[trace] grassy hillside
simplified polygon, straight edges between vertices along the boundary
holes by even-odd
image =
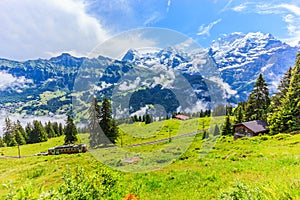
[[[5,157],[17,155],[17,147],[0,148],[0,192],[2,198],[14,199],[28,197],[29,199],[38,198],[40,194],[49,191],[48,196],[60,186],[65,184],[66,177],[62,178],[67,171],[78,176],[83,173],[86,178],[79,179],[85,183],[94,180],[90,177],[100,176],[104,169],[114,181],[108,191],[104,192],[105,199],[120,199],[130,193],[137,195],[141,199],[300,199],[300,135],[288,135],[264,136],[252,138],[245,138],[235,141],[230,137],[222,137],[218,139],[211,152],[205,156],[201,154],[203,141],[202,134],[198,134],[185,153],[168,165],[155,171],[139,173],[129,173],[121,172],[105,166],[99,162],[89,153],[68,155],[46,156],[32,156],[33,154],[59,144],[63,143],[63,137],[55,138],[43,143],[21,146],[21,154],[27,157],[21,159]],[[165,142],[153,145],[143,146],[141,151],[150,151],[154,148],[164,147]],[[138,164],[123,164],[133,167]],[[78,173],[78,168],[86,172]],[[151,131],[156,129],[150,126]]]

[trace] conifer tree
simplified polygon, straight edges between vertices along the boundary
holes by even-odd
[[[3,138],[4,142],[8,145],[6,146],[16,146],[17,144],[14,133],[13,132],[13,125],[10,119],[8,118],[6,118],[5,121],[5,126],[3,130]]]
[[[77,134],[78,134],[77,129],[74,123],[72,118],[68,114],[67,119],[67,121],[64,129],[65,137],[64,142],[65,140],[65,144],[73,144],[74,142],[78,141]]]
[[[15,127],[21,134],[25,141],[26,142],[28,140],[28,136],[26,132],[22,126],[20,121],[18,119],[15,126],[17,127]],[[25,144],[27,143],[23,143]]]
[[[0,137],[0,147],[6,147],[6,144],[1,136]]]
[[[265,80],[264,79],[262,74],[260,74],[255,83],[253,90],[249,96],[245,110],[245,117],[246,121],[257,120],[267,120],[268,109],[270,104],[269,92],[267,84]]]
[[[33,127],[30,133],[29,138],[29,143],[36,143],[43,142],[48,140],[47,134],[45,130],[40,121],[34,120],[33,123]]]
[[[282,100],[281,106],[274,112],[269,116],[270,130],[270,134],[274,134],[282,132],[289,132],[293,131],[300,130],[300,102],[299,104],[300,96],[300,51],[297,55],[297,59],[294,67],[291,74],[291,77],[288,89],[285,95]]]
[[[288,91],[289,86],[292,75],[292,67],[290,67],[287,72],[286,72],[281,80],[279,85],[277,89],[278,89],[278,91],[272,98],[271,106],[271,110],[274,111],[278,109],[282,104],[282,101],[286,95]]]
[[[233,135],[232,124],[231,126],[230,117],[228,114],[225,119],[225,121],[221,131],[221,135]]]
[[[57,122],[52,122],[54,123],[51,123],[55,134],[56,136],[60,136],[59,130],[59,126]]]
[[[98,103],[98,101],[96,97],[94,97],[90,107],[89,110],[89,123],[88,127],[90,132],[89,141],[90,139],[90,146],[94,148],[95,147],[97,147],[100,143],[101,145],[101,134],[100,121],[100,107]]]
[[[59,137],[60,136],[64,134],[63,129],[62,123],[59,123],[59,129],[58,127],[59,132],[58,130],[59,133]]]
[[[237,124],[243,122],[243,111],[242,106],[239,106],[235,109],[234,114],[235,118],[234,119],[234,123]]]
[[[15,128],[13,131],[13,133],[15,137],[15,139],[18,145],[22,145],[27,143],[26,142],[22,134],[19,130]]]
[[[44,127],[47,134],[48,138],[52,138],[56,136],[56,135],[51,122],[49,120],[48,123],[45,124],[45,127]]]
[[[218,125],[216,124],[214,128],[214,132],[213,135],[216,136],[220,135],[220,130]]]
[[[26,143],[32,143],[30,141],[30,137],[32,133],[31,133],[33,129],[32,125],[30,124],[32,123],[27,123],[26,127],[25,125],[26,136],[27,134]]]
[[[145,124],[148,124],[152,123],[153,120],[151,115],[150,114],[146,114],[145,117]]]
[[[100,126],[104,133],[107,137],[112,143],[116,143],[117,138],[118,136],[118,128],[115,121],[112,117],[111,112],[111,106],[110,101],[106,98],[104,98],[100,111]]]

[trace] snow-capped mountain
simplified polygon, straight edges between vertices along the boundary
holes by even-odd
[[[68,54],[63,54],[48,60],[42,59],[20,62],[0,59],[0,78],[4,80],[0,84],[0,108],[8,108],[14,112],[29,114],[65,113],[68,109],[74,90],[75,78],[80,76],[82,83],[79,87],[84,88],[94,83],[93,91],[81,92],[77,94],[82,99],[95,95],[100,97],[112,95],[118,89],[117,96],[125,96],[130,94],[135,98],[130,98],[132,112],[136,112],[139,108],[158,103],[164,105],[167,112],[171,112],[185,101],[192,105],[190,101],[180,99],[178,93],[186,99],[191,99],[190,94],[194,94],[197,99],[203,102],[202,104],[195,103],[200,108],[208,105],[204,102],[214,101],[210,98],[212,94],[218,98],[225,98],[235,103],[246,99],[248,93],[252,90],[253,84],[259,74],[263,74],[269,85],[271,93],[275,91],[280,79],[289,67],[294,65],[296,55],[300,48],[290,46],[282,42],[271,35],[258,32],[245,34],[241,33],[232,33],[212,42],[211,46],[206,49],[200,49],[190,52],[185,52],[172,47],[158,50],[144,51],[129,49],[120,61],[100,56],[92,59],[86,58],[76,58]],[[97,66],[97,72],[100,77],[90,78],[95,75],[87,68],[91,66]],[[189,89],[183,88],[184,82],[188,83]]]
[[[250,33],[246,34],[240,33],[234,33],[214,41],[209,49],[209,53],[214,59],[221,73],[221,75],[225,82],[231,86],[233,90],[237,90],[240,96],[238,100],[244,100],[251,89],[253,83],[260,73],[262,73],[267,81],[268,82],[271,93],[275,92],[278,84],[283,74],[287,71],[288,67],[293,66],[295,61],[296,55],[299,50],[299,47],[292,47],[282,42],[274,37],[270,34],[264,34],[260,32],[255,33]]]

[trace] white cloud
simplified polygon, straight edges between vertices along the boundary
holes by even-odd
[[[0,42],[1,46],[0,53],[1,57],[22,60],[31,59],[39,57],[48,58],[52,53],[63,52],[76,52],[81,55],[85,55],[93,48],[108,37],[108,31],[103,28],[97,19],[86,13],[86,5],[83,0],[66,0],[62,1],[58,0],[24,0],[20,1],[16,0],[0,0],[0,16],[1,20],[0,27]]]
[[[288,37],[284,38],[279,38],[283,41],[293,46],[297,45],[300,40],[300,6],[297,5],[292,3],[291,4],[270,2],[266,3],[255,2],[253,1],[254,2],[249,2],[241,4],[232,8],[232,10],[236,12],[240,12],[257,13],[263,15],[272,15],[276,14],[282,16],[282,20],[287,24],[286,28],[288,32]]]
[[[238,92],[234,90],[233,90],[229,84],[223,81],[220,77],[213,76],[209,78],[209,80],[214,82],[218,84],[218,87],[219,85],[221,89],[222,87],[224,94],[223,92],[223,97],[227,97],[227,94],[232,95],[234,95]]]
[[[230,5],[232,4],[233,0],[229,0],[222,10],[220,11],[223,12],[229,9]],[[217,3],[217,0],[215,0],[214,4],[215,3]]]
[[[199,32],[196,34],[200,36],[202,35],[206,35],[209,36],[210,34],[211,29],[217,24],[221,22],[222,20],[223,19],[219,19],[215,21],[206,26],[205,25],[201,25],[199,28]]]
[[[232,10],[236,12],[240,12],[246,10],[247,9],[247,5],[245,4],[240,4],[240,5],[233,7]]]
[[[142,116],[145,115],[150,108],[150,106],[148,105],[144,106],[146,107],[141,107],[140,110],[137,111],[131,114],[130,116],[136,116],[134,115],[138,116]]]
[[[168,14],[171,4],[171,0],[168,0],[167,6],[167,10],[166,10]]]
[[[42,122],[42,124],[44,124],[49,121],[54,122],[62,123],[63,127],[65,125],[66,119],[66,115],[49,115],[41,116],[25,115],[25,116],[18,114],[10,114],[8,113],[4,110],[0,110],[0,137],[3,133],[3,129],[5,126],[5,118],[9,117],[12,122],[16,122],[18,119],[23,127],[24,127],[28,124],[26,123],[32,123],[34,119]]]
[[[300,7],[296,6],[297,5],[285,4],[281,4],[277,6],[274,7],[283,8],[284,8],[297,15],[300,16]]]
[[[2,91],[6,89],[6,88],[23,87],[24,89],[24,85],[33,81],[28,79],[27,80],[24,76],[18,77],[14,77],[14,76],[10,74],[5,72],[6,71],[0,71],[0,91]],[[21,90],[16,90],[19,92],[21,92]]]
[[[121,84],[120,83],[119,90],[124,91],[132,90],[137,88],[139,85],[141,81],[141,79],[142,78],[138,77],[134,80],[134,82],[130,84],[129,82],[125,81]]]
[[[144,26],[149,25],[150,25],[157,22],[158,21],[162,18],[161,14],[158,12],[154,12],[150,17],[145,20],[143,24]]]
[[[144,48],[149,48],[153,47],[156,48],[157,44],[155,40],[151,38],[147,38],[144,34],[144,29],[136,29],[132,31],[125,32],[110,39],[98,46],[89,54],[89,57],[96,57],[100,55],[116,59],[121,59],[126,53],[129,49],[133,49],[138,50]]]

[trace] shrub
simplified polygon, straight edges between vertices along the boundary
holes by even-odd
[[[244,200],[249,200],[264,199],[262,195],[262,191],[258,188],[257,187],[253,188],[251,188],[243,183],[238,182],[236,183],[235,183],[234,187],[229,189],[228,190],[221,193],[219,197],[220,199],[237,200],[243,199]]]
[[[40,199],[66,199],[70,200],[83,199],[104,199],[109,197],[112,193],[112,189],[115,187],[117,178],[114,174],[108,172],[107,170],[103,169],[98,170],[94,175],[90,176],[84,169],[77,167],[74,173],[72,173],[69,168],[63,175],[64,183],[58,187],[56,191],[54,190],[44,193],[40,196]]]

